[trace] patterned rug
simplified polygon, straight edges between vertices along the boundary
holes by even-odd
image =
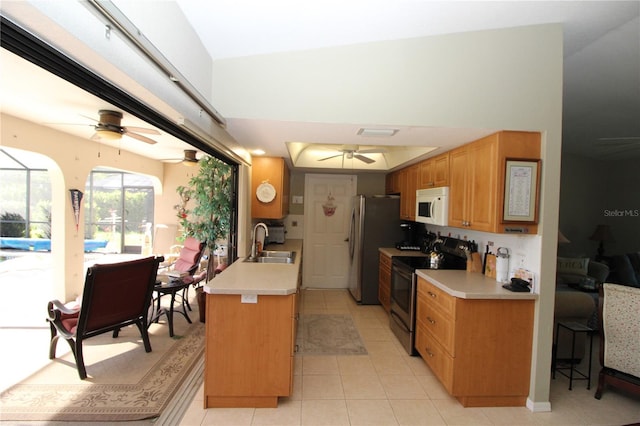
[[[59,357],[41,370],[0,394],[0,420],[5,421],[60,421],[93,422],[133,421],[158,417],[171,401],[185,379],[202,358],[205,342],[205,325],[194,321],[194,325],[186,326],[186,321],[175,320],[184,323],[186,327],[176,330],[175,338],[169,338],[166,325],[154,324],[150,327],[152,353],[145,353],[137,328],[133,326],[123,329],[118,339],[113,339],[109,333],[86,340],[84,349],[88,378],[82,382],[78,377],[72,353],[68,353]],[[59,346],[69,346],[61,339]]]
[[[367,351],[365,346],[350,315],[307,314],[306,315],[301,315],[298,342],[299,352],[303,355],[366,355]]]

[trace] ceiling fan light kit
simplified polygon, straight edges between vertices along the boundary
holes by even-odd
[[[130,137],[149,144],[155,144],[157,141],[137,133],[136,132],[159,135],[161,133],[154,129],[135,127],[130,127],[122,126],[121,123],[123,116],[121,112],[109,110],[98,110],[99,120],[94,127],[96,132],[92,138],[93,139],[104,140],[116,140],[121,139],[124,134]]]
[[[193,166],[197,165],[199,160],[198,160],[196,156],[197,152],[196,150],[184,150],[184,157],[182,160],[182,164],[188,166]]]
[[[122,138],[122,133],[117,130],[105,128],[99,128],[97,124],[96,127],[96,136],[98,139],[109,140],[118,140]]]

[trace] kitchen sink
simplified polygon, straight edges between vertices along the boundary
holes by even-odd
[[[257,258],[247,257],[244,262],[260,263],[283,264],[293,264],[295,261],[295,257],[296,253],[291,251],[279,251],[267,250],[260,253]]]

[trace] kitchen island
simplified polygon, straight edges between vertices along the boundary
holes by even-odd
[[[293,384],[294,351],[298,318],[298,304],[302,259],[302,240],[289,240],[282,244],[267,245],[266,250],[296,251],[295,263],[289,264],[277,264],[244,262],[243,258],[238,259],[223,272],[205,285],[206,299],[206,337],[204,385],[204,407],[277,407],[278,397],[291,395]]]
[[[417,270],[418,280],[416,316],[416,349],[450,394],[458,399],[463,406],[524,406],[529,393],[534,314],[534,306],[537,294],[511,292],[502,288],[502,284],[479,273],[455,270]]]

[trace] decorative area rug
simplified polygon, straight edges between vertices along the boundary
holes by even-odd
[[[306,315],[301,315],[298,342],[299,352],[303,355],[367,355],[367,350],[356,328],[352,318],[348,315],[308,314]]]
[[[167,407],[187,376],[202,359],[205,345],[205,325],[197,321],[190,325],[175,317],[176,336],[170,339],[166,324],[152,324],[150,329],[152,352],[145,353],[137,327],[131,326],[121,330],[119,338],[113,339],[109,333],[86,340],[84,348],[86,366],[89,377],[83,381],[79,379],[72,353],[66,353],[26,379],[0,394],[0,420],[5,421],[60,421],[93,422],[133,421],[158,417]],[[58,343],[59,349],[63,345],[68,349],[68,344],[61,339]],[[43,356],[47,355],[46,342],[43,348]]]

